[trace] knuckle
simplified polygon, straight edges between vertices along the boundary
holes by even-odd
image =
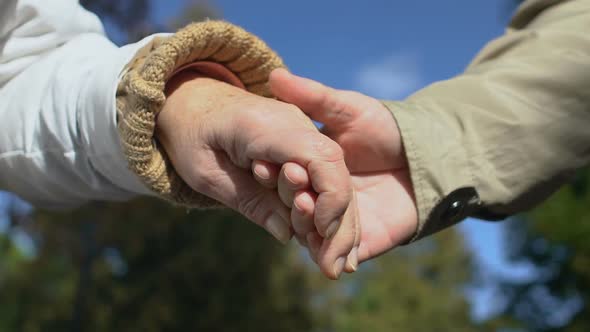
[[[299,115],[303,115],[304,114],[301,110],[300,108],[293,104],[281,103],[286,111],[289,112]]]
[[[276,114],[275,109],[272,105],[268,104],[268,101],[263,99],[249,99],[241,102],[239,109],[235,113],[235,118],[236,124],[239,128],[248,129],[260,128],[261,126],[272,122],[272,116]]]
[[[328,228],[333,221],[338,219],[342,222],[342,218],[346,213],[350,204],[350,195],[344,193],[333,191],[335,192],[328,192],[321,194],[321,200],[315,212],[314,219],[315,223],[319,230],[324,231]]]
[[[349,101],[352,101],[367,98],[367,96],[359,92],[351,90],[342,90],[338,92],[341,99]]]
[[[352,192],[349,190],[345,190],[338,192],[339,196],[338,194],[339,197],[340,195],[339,202],[342,206],[345,206],[345,210],[346,209],[352,200],[353,198]]]
[[[258,110],[254,111],[248,111],[240,112],[240,114],[236,116],[235,121],[235,126],[242,129],[246,134],[251,130],[255,130],[261,127],[261,125],[265,123],[266,119],[266,113],[262,110]]]
[[[330,202],[330,206],[335,207],[343,208],[349,204],[351,200],[352,196],[347,189],[343,187],[334,188],[334,190],[327,192],[321,194],[323,199]]]
[[[344,153],[342,148],[337,143],[326,136],[322,135],[318,135],[318,139],[314,140],[313,146],[316,153],[323,157],[327,161],[334,162],[339,161],[344,159]]]
[[[336,215],[341,216],[345,215],[346,212],[351,201],[351,197],[353,197],[346,191],[338,191],[340,192],[335,192],[335,196],[333,194],[334,208]]]
[[[324,85],[318,82],[319,86],[318,84],[319,90],[315,102],[316,104],[321,106],[321,107],[329,109],[333,106],[334,96],[334,90],[330,87]]]

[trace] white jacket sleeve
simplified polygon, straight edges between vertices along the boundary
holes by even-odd
[[[156,116],[165,102],[165,83],[176,70],[194,62],[206,61],[221,64],[234,74],[248,91],[264,96],[271,96],[267,81],[271,70],[284,66],[279,56],[255,36],[227,22],[211,21],[191,24],[172,35],[153,35],[138,43],[118,48],[105,37],[101,23],[96,16],[86,11],[74,0],[3,0],[0,4],[0,189],[11,191],[37,206],[58,208],[78,205],[91,200],[124,200],[139,194],[151,194],[178,204],[193,207],[205,207],[217,204],[189,187],[175,172],[164,151],[154,140]]]
[[[75,0],[5,0],[0,3],[0,189],[10,191],[38,206],[54,208],[74,206],[90,200],[126,200],[136,195],[150,193],[135,174],[128,169],[126,160],[120,146],[116,120],[115,92],[123,69],[138,51],[150,38],[138,43],[119,48],[105,37],[101,23],[96,16],[83,9]]]

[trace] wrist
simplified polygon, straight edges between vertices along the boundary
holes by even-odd
[[[153,192],[164,198],[183,205],[196,206],[210,206],[219,204],[190,189],[172,169],[169,158],[163,148],[154,142],[157,128],[160,140],[164,131],[175,138],[190,132],[194,135],[204,125],[197,123],[183,123],[177,120],[168,122],[169,127],[165,126],[163,114],[170,113],[183,118],[193,106],[178,104],[179,108],[174,112],[170,112],[172,101],[179,100],[177,92],[181,91],[188,82],[180,84],[182,88],[170,89],[169,101],[163,88],[177,70],[188,63],[203,62],[217,62],[234,73],[251,93],[267,96],[271,95],[267,83],[269,72],[282,65],[280,58],[256,37],[233,25],[223,22],[208,21],[191,25],[166,38],[156,37],[141,49],[125,68],[117,90],[118,127],[122,148],[129,167]],[[174,141],[174,146],[191,143]],[[211,101],[212,97],[205,95],[206,101]],[[174,133],[183,127],[182,133]],[[166,104],[166,110],[161,111]]]
[[[231,130],[227,127],[231,124],[232,114],[231,110],[234,105],[244,104],[246,99],[253,97],[259,98],[242,89],[191,71],[186,71],[177,74],[167,82],[165,90],[167,97],[162,109],[156,116],[155,138],[162,144],[167,153],[172,153],[186,144],[193,144],[197,142],[207,141],[207,144],[212,144]]]
[[[177,74],[168,81],[165,88],[166,100],[161,110],[156,115],[155,122],[156,126],[154,135],[156,139],[162,143],[167,147],[167,142],[170,141],[172,135],[177,135],[183,132],[182,127],[193,127],[198,125],[203,121],[200,117],[214,109],[219,108],[218,104],[221,98],[220,93],[225,87],[225,83],[207,77],[203,77],[200,73],[189,71],[184,71]]]
[[[381,135],[381,137],[377,137],[378,142],[381,142],[382,145],[386,147],[386,153],[391,157],[383,159],[389,160],[393,169],[402,169],[408,167],[408,163],[405,149],[402,140],[400,128],[398,123],[392,112],[384,103],[379,101],[379,106],[378,113],[383,119],[379,122],[382,129],[377,131],[376,135]]]
[[[212,84],[208,82],[208,78],[203,76],[201,73],[189,70],[185,70],[177,73],[169,79],[166,83],[164,91],[168,102],[169,98],[174,98],[174,93],[184,85],[186,84],[197,83],[193,81],[204,82],[202,84]]]
[[[218,63],[207,61],[199,61],[197,62],[189,63],[177,69],[172,75],[173,77],[180,73],[185,71],[189,71],[194,72],[199,74],[203,77],[207,77],[215,79],[243,89],[246,89],[244,84],[237,75],[223,65]]]

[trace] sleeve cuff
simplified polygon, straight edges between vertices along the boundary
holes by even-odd
[[[171,77],[175,76],[177,74],[182,71],[189,70],[198,73],[203,76],[221,81],[240,88],[245,90],[245,86],[236,74],[235,74],[224,66],[218,63],[207,61],[200,61],[198,62],[190,63],[179,68],[175,70]]]
[[[432,111],[410,102],[384,102],[385,106],[391,111],[399,127],[409,166],[418,212],[418,229],[411,242],[441,230],[454,224],[468,216],[479,204],[479,199],[475,190],[476,186],[475,179],[471,171],[470,158],[467,151],[463,147],[461,125],[452,119],[450,115]]]
[[[77,104],[77,118],[80,138],[85,150],[92,160],[92,166],[102,178],[108,179],[108,183],[119,190],[107,190],[108,187],[103,184],[100,191],[108,194],[108,199],[117,200],[124,200],[129,199],[139,194],[151,194],[151,192],[129,168],[125,155],[122,150],[120,136],[117,130],[116,93],[116,88],[121,79],[121,70],[131,60],[138,49],[149,42],[154,38],[147,38],[137,43],[120,48],[115,47],[101,35],[89,36],[79,42],[92,43],[92,47],[101,47],[104,51],[99,64],[86,72],[85,79],[80,81],[81,87],[80,96],[84,96]],[[82,44],[76,47],[86,47]]]
[[[167,39],[156,39],[150,44],[143,48],[129,64],[124,73],[117,92],[118,129],[122,142],[122,147],[130,168],[150,190],[165,199],[178,204],[191,207],[217,207],[219,203],[191,189],[176,173],[165,152],[154,139],[155,119],[165,102],[165,84],[173,74],[188,64],[209,62],[221,65],[232,73],[248,91],[266,97],[272,97],[267,81],[272,70],[284,66],[282,60],[260,39],[238,27],[222,21],[209,21],[189,25]]]

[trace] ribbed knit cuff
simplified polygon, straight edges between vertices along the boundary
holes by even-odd
[[[234,25],[220,21],[208,21],[189,25],[168,38],[154,39],[152,43],[143,48],[129,64],[119,85],[117,93],[118,128],[121,139],[123,151],[128,161],[129,168],[153,191],[163,198],[178,204],[191,207],[211,207],[220,205],[216,201],[196,192],[185,183],[175,171],[163,148],[154,140],[155,120],[166,100],[164,91],[166,82],[178,68],[195,61],[207,61],[221,64],[234,73],[242,82],[247,90],[261,96],[272,97],[267,82],[271,71],[284,66],[282,60],[262,41],[255,36]]]

